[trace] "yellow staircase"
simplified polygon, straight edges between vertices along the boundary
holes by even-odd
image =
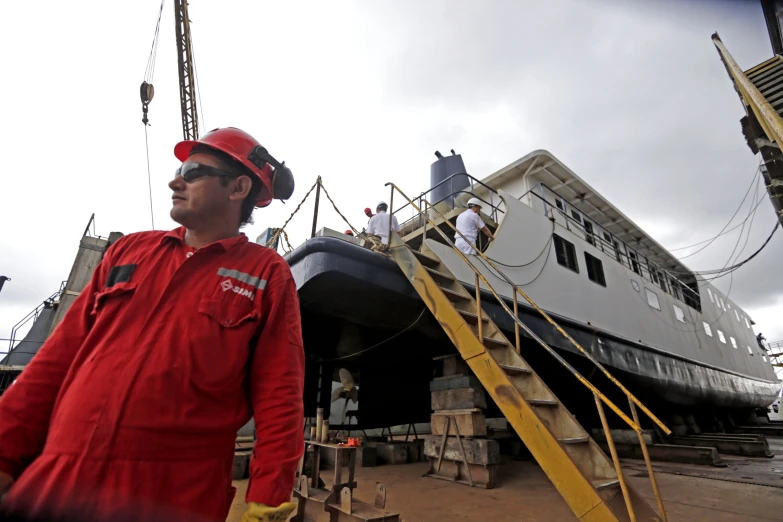
[[[514,316],[517,323],[564,365],[593,392],[612,456],[611,460],[519,354],[518,341],[513,345],[495,324],[482,311],[480,303],[479,280],[496,293],[470,262],[476,274],[476,295],[471,295],[433,252],[412,250],[396,233],[391,233],[389,252],[470,367],[580,521],[667,520],[649,460],[634,406],[635,396],[631,402],[632,421],[547,345]],[[601,403],[606,403],[639,433],[661,515],[657,514],[642,496],[627,483],[622,475]],[[414,203],[393,186],[410,204]],[[448,244],[453,245],[448,237],[441,233]]]

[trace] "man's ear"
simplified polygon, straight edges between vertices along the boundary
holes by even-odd
[[[233,180],[231,193],[228,197],[232,200],[244,201],[244,200],[250,192],[252,188],[252,181],[249,176],[242,175]]]

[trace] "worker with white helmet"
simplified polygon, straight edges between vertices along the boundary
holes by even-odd
[[[473,197],[467,203],[468,210],[460,214],[456,221],[456,227],[459,233],[455,235],[455,246],[465,254],[471,255],[476,253],[472,245],[475,245],[479,231],[482,231],[490,240],[494,240],[494,236],[482,220],[480,214],[482,203],[480,199]],[[462,236],[466,238],[468,242],[463,239]]]
[[[368,235],[375,235],[380,237],[384,245],[388,245],[389,241],[390,223],[391,221],[391,229],[399,233],[400,229],[396,216],[387,214],[388,206],[385,202],[379,202],[376,208],[376,214],[370,218],[366,231]]]

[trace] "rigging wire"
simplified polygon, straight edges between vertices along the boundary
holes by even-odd
[[[151,184],[151,173],[149,157],[149,151],[148,136],[147,129],[148,125],[145,124],[144,127],[145,136],[146,158],[147,164],[148,178],[149,198],[152,230],[155,230],[154,219],[153,202]]]
[[[150,53],[144,75],[144,80],[148,83],[152,83],[154,72],[158,45],[160,24],[165,1],[166,0],[161,0],[161,4],[155,30]]]
[[[395,338],[413,328],[423,316],[427,309],[426,305],[415,320],[408,326],[404,329],[381,341],[365,349],[340,357],[329,359],[319,359],[319,362],[332,362],[350,358],[373,349]]]
[[[198,107],[200,123],[199,125],[202,129],[206,129],[206,127],[203,109],[200,93],[200,84],[198,78],[196,61],[195,56],[195,50],[193,42],[192,33],[192,28],[191,31],[191,54],[194,70],[194,86],[196,91],[196,95],[198,103]]]
[[[724,234],[726,230],[741,209],[748,195],[753,187],[760,172],[760,166],[755,172],[747,191],[746,192],[739,205],[727,223],[716,236],[709,240],[706,245],[696,251],[676,259],[683,260],[699,253],[708,247],[717,239]]]

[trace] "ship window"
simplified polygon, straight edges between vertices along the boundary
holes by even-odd
[[[710,325],[706,322],[703,322],[703,328],[706,334],[711,337],[713,336]]]
[[[742,316],[744,317],[743,318],[747,327],[748,328],[750,329],[751,327],[747,318],[747,317]]]
[[[605,277],[601,261],[595,257],[586,252],[584,254],[586,263],[588,278],[594,282],[605,287],[606,285]]]
[[[593,236],[594,232],[593,226],[591,222],[585,219],[584,221],[585,237],[586,241],[595,247],[595,241]]]
[[[708,290],[709,297],[711,301],[711,302],[715,303],[715,301],[712,293],[710,289],[708,287],[707,291]]]
[[[556,206],[560,211],[565,212],[565,206],[562,200],[558,198],[555,198],[555,202]]]
[[[634,280],[631,280],[631,283],[635,291],[640,292],[640,286],[638,282]]]
[[[606,242],[610,244],[612,244],[612,240],[610,234],[606,232],[603,232],[603,236]]]
[[[677,305],[673,305],[674,310],[675,314],[677,320],[683,323],[687,323],[686,322],[683,310],[679,307]]]
[[[738,347],[736,341],[734,337],[730,337],[730,340],[732,345],[736,350]]]
[[[718,336],[721,342],[725,344],[726,344],[726,340],[724,335],[722,331],[721,330],[717,330]]]
[[[724,300],[720,297],[718,297],[718,300],[720,304],[721,309],[722,308],[725,313],[726,310],[726,306]]]
[[[750,355],[753,356],[753,352],[750,346],[747,346],[747,348],[749,352]]]
[[[555,234],[554,236],[554,240],[557,262],[561,265],[574,271],[579,273],[579,268],[574,245]]]
[[[738,322],[740,322],[741,321],[738,311],[735,309],[734,308],[735,315]]]
[[[654,292],[646,288],[645,287],[646,292],[647,300],[649,306],[658,310],[661,310],[658,295]]]
[[[580,213],[577,211],[572,209],[571,214],[574,219],[578,222],[581,223],[582,221],[581,213]]]
[[[762,355],[762,360],[763,358],[764,362],[767,362],[767,359],[765,355]]]

